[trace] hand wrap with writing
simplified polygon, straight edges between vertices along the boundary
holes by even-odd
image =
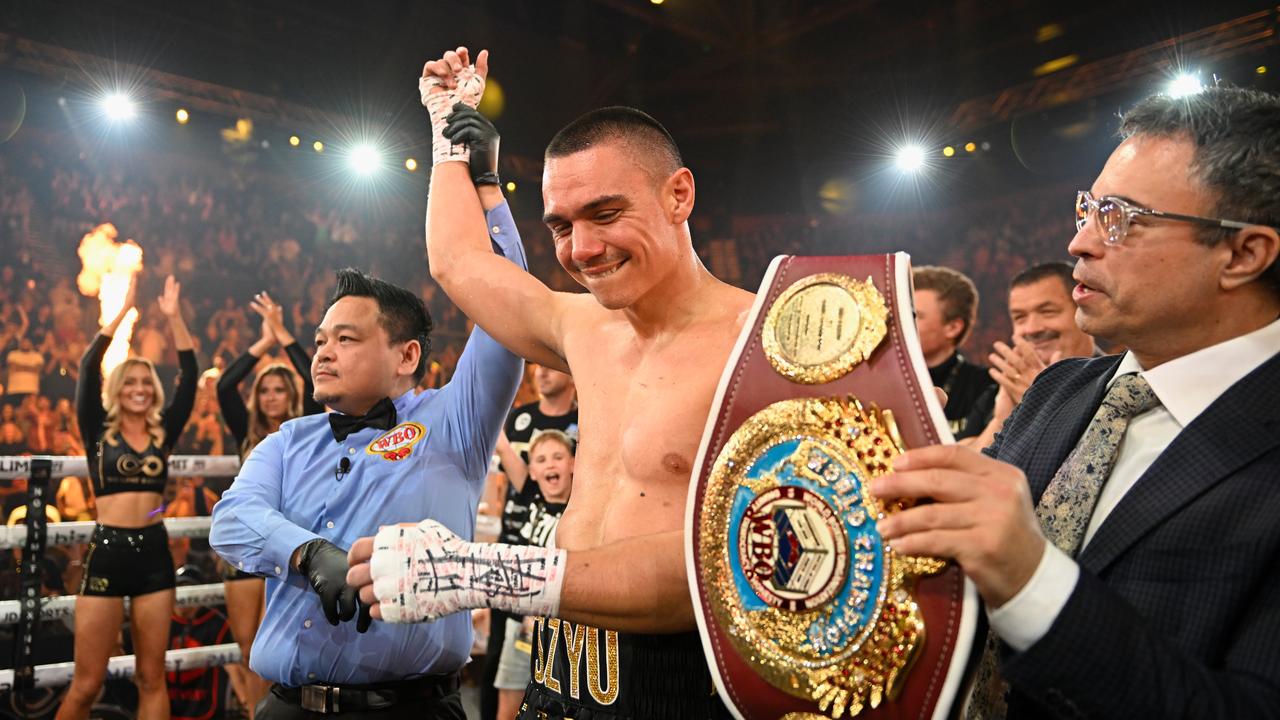
[[[379,602],[383,621],[397,623],[430,621],[460,610],[479,608],[496,608],[520,615],[557,615],[568,555],[561,549],[491,543],[465,542],[435,520],[425,520],[417,525],[385,526],[375,536],[374,553],[370,563],[374,592]]]
[[[433,166],[448,161],[469,162],[470,150],[464,145],[455,145],[443,135],[447,118],[451,114],[456,103],[461,102],[472,108],[477,107],[484,93],[485,81],[475,70],[473,66],[467,66],[457,73],[457,88],[446,88],[438,77],[434,76],[420,78],[419,87],[422,104],[428,109],[432,127],[432,148]]]

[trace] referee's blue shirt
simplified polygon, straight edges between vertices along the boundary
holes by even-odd
[[[266,577],[267,609],[251,651],[251,668],[265,679],[293,687],[312,683],[361,684],[393,681],[459,670],[468,659],[472,643],[470,612],[455,613],[430,624],[392,625],[376,621],[365,634],[356,633],[354,620],[331,627],[306,579],[288,566],[295,548],[321,537],[346,550],[360,537],[375,535],[379,526],[435,518],[463,538],[472,538],[478,504],[497,435],[513,403],[524,363],[477,327],[472,333],[450,382],[444,388],[394,397],[398,424],[390,431],[364,428],[337,443],[325,414],[292,419],[262,441],[248,457],[234,483],[214,509],[210,543],[234,567]],[[492,241],[502,254],[527,270],[527,262],[509,208],[505,203],[486,213]],[[340,459],[348,458],[350,471],[339,476]]]

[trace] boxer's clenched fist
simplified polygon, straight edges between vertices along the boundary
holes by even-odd
[[[425,520],[417,525],[383,526],[375,537],[357,541],[349,556],[348,584],[358,588],[362,601],[373,605],[373,616],[394,623],[431,621],[460,610],[487,607],[502,609],[517,614],[555,614],[558,609],[567,556],[564,550],[490,543],[465,542],[435,520]]]
[[[468,162],[469,152],[465,145],[453,145],[443,134],[447,118],[455,104],[460,102],[472,108],[477,107],[483,95],[488,71],[488,50],[482,50],[472,65],[467,47],[459,47],[455,50],[446,52],[441,59],[426,62],[419,83],[422,104],[428,109],[433,129],[433,164],[450,161]]]

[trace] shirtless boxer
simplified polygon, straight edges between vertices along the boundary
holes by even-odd
[[[577,716],[587,707],[598,717],[728,717],[715,695],[697,635],[686,575],[682,527],[693,462],[719,378],[754,297],[713,277],[695,255],[687,221],[694,207],[695,183],[670,135],[652,117],[628,108],[605,108],[583,116],[560,131],[546,149],[543,183],[545,215],[559,262],[590,294],[557,293],[493,253],[467,164],[436,150],[426,218],[431,274],[469,317],[519,356],[573,374],[579,391],[581,433],[593,439],[578,455],[574,494],[558,527],[554,549],[466,543],[433,522],[383,530],[370,574],[373,539],[360,539],[352,549],[349,583],[357,586],[377,617],[404,622],[430,619],[465,608],[486,607],[547,616],[534,646],[534,675],[520,717]],[[422,86],[439,145],[445,120],[456,99],[479,100],[487,70],[487,50],[471,65],[466,47],[425,65]],[[496,132],[480,114],[464,109],[453,117],[452,138],[470,143],[496,143]]]

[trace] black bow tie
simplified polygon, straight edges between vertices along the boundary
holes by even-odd
[[[370,409],[364,416],[354,416],[337,413],[330,413],[328,417],[334,437],[337,442],[343,442],[352,433],[367,427],[388,430],[396,424],[397,415],[393,402],[388,398],[383,398]]]

